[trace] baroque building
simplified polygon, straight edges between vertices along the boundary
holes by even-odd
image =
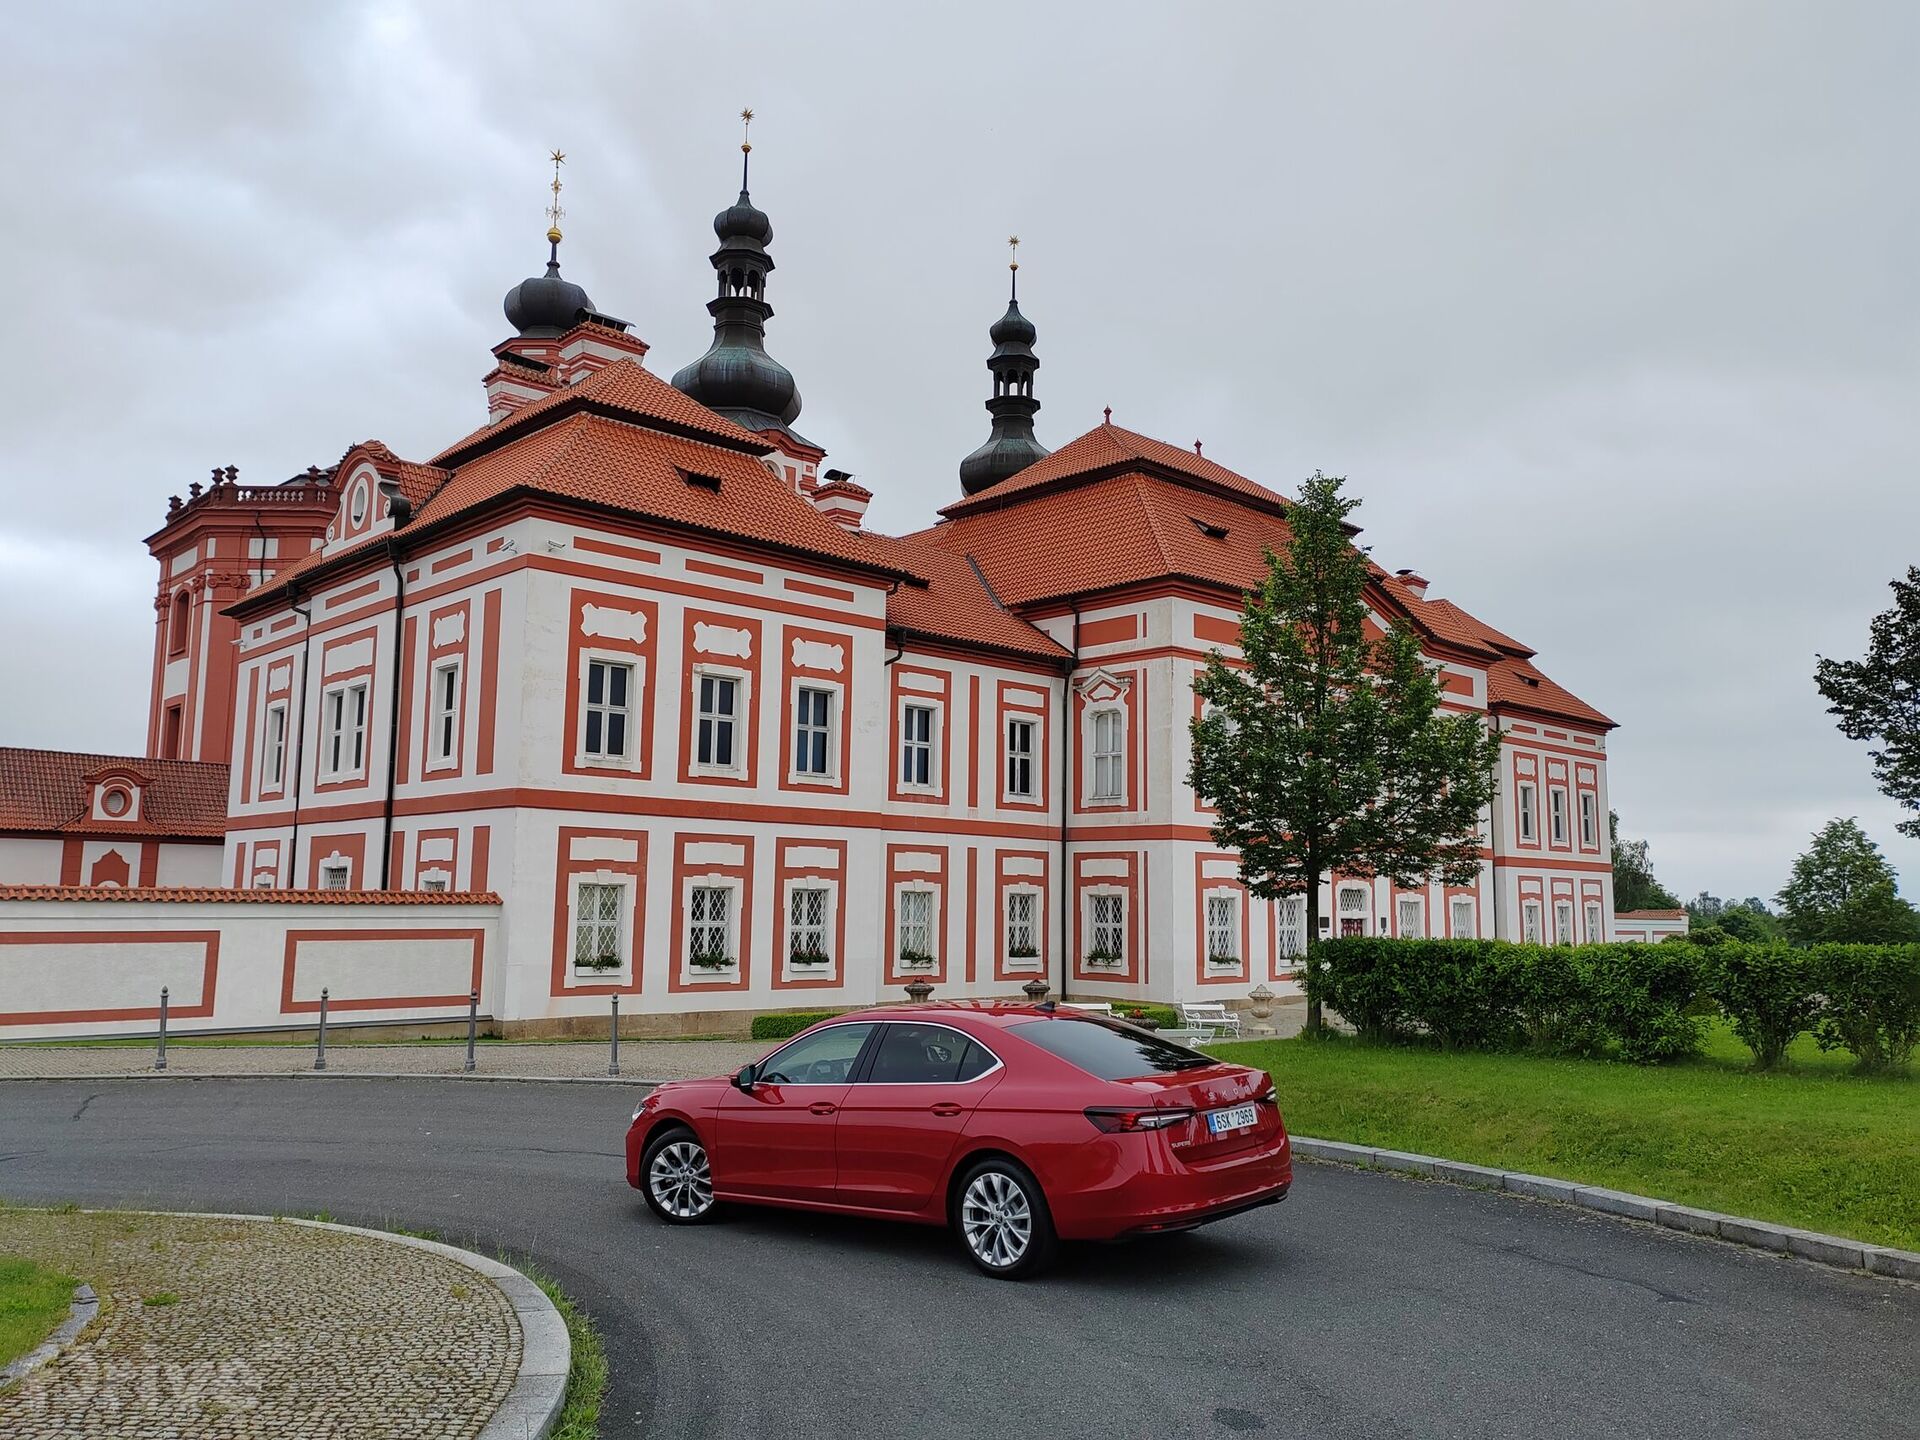
[[[15,1034],[139,1023],[166,973],[217,1023],[293,1023],[327,977],[370,1020],[463,1014],[469,985],[507,1029],[534,1032],[602,1018],[612,996],[660,1029],[711,1027],[718,1013],[867,1004],[923,978],[943,997],[1008,995],[1035,978],[1072,997],[1241,1000],[1261,982],[1285,990],[1304,944],[1304,902],[1247,895],[1186,780],[1194,678],[1209,650],[1235,655],[1240,600],[1286,535],[1288,497],[1201,454],[1104,422],[1050,452],[1036,436],[1039,334],[1013,293],[989,332],[989,435],[959,463],[954,497],[926,529],[894,537],[864,528],[870,495],[800,432],[800,387],[766,348],[774,226],[750,198],[743,156],[742,191],[715,219],[713,344],[665,381],[640,338],[561,273],[557,209],[545,269],[508,290],[479,426],[432,455],[408,460],[374,439],[278,486],[242,486],[229,471],[174,505],[148,545],[160,568],[147,760],[0,750],[0,937],[0,964],[58,965],[62,943],[110,921],[123,939],[108,990],[0,1014]],[[1329,875],[1320,908],[1330,932],[1586,941],[1611,937],[1605,717],[1541,673],[1532,648],[1430,592],[1419,573],[1376,568],[1368,597],[1377,620],[1414,628],[1453,708],[1483,715],[1507,740],[1480,878],[1460,888]],[[143,784],[194,809],[99,869],[110,785],[139,819]],[[216,995],[211,950],[174,955],[184,932],[218,936],[236,1021]]]

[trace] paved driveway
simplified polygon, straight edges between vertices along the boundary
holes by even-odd
[[[1513,1197],[1304,1164],[1287,1204],[1162,1242],[1073,1250],[1047,1280],[1017,1286],[980,1278],[940,1232],[758,1212],[697,1230],[666,1230],[624,1185],[618,1143],[636,1093],[625,1087],[265,1080],[0,1084],[0,1197],[295,1212],[326,1209],[340,1220],[437,1228],[450,1241],[532,1258],[584,1302],[606,1334],[615,1374],[606,1412],[609,1436],[1441,1436],[1484,1437],[1910,1436],[1919,1407],[1920,1287],[1864,1278]]]

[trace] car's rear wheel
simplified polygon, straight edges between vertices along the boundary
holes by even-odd
[[[1035,1273],[1052,1261],[1056,1247],[1056,1238],[1042,1189],[1028,1170],[1008,1159],[990,1156],[967,1169],[957,1188],[954,1223],[971,1258],[983,1272],[996,1278],[1017,1279]]]
[[[656,1215],[670,1224],[695,1224],[709,1219],[715,1211],[710,1167],[706,1149],[692,1130],[678,1125],[655,1136],[644,1150],[641,1168],[647,1202]]]

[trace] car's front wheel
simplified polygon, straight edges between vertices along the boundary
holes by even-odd
[[[670,1224],[694,1224],[709,1219],[715,1210],[711,1174],[706,1148],[692,1130],[684,1126],[677,1126],[662,1132],[651,1140],[643,1153],[641,1169],[646,1200],[656,1215]]]
[[[999,1157],[989,1157],[968,1168],[958,1187],[953,1221],[972,1260],[984,1273],[998,1278],[1017,1279],[1035,1273],[1052,1261],[1056,1247],[1056,1238],[1042,1189],[1029,1171],[1015,1162]]]

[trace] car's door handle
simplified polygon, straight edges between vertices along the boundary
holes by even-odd
[[[809,1109],[812,1114],[824,1116],[836,1113],[838,1107],[831,1102],[817,1101],[810,1104]]]
[[[963,1106],[952,1102],[938,1102],[931,1106],[931,1113],[937,1116],[946,1117],[953,1117],[962,1113]]]

